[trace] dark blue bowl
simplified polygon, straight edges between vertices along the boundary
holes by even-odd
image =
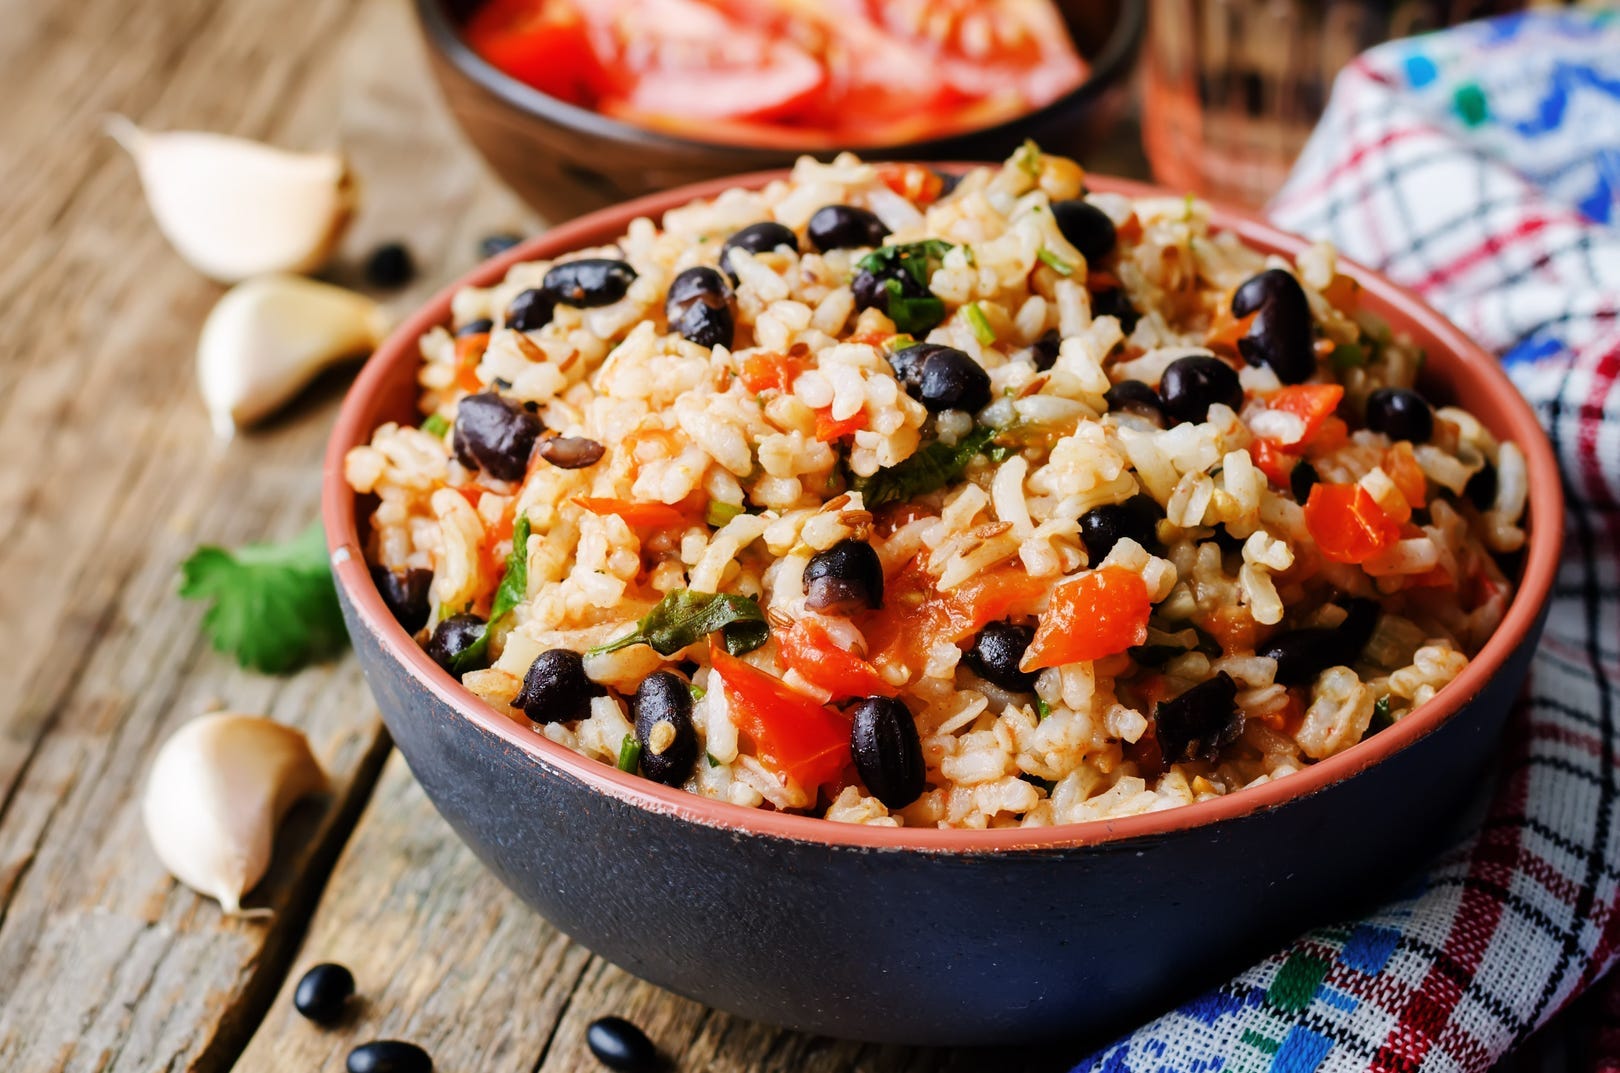
[[[324,517],[344,611],[362,668],[398,747],[441,814],[502,881],[574,939],[648,981],[742,1016],[813,1032],[865,1040],[930,1044],[994,1044],[1103,1032],[1141,1017],[1222,976],[1268,945],[1389,890],[1435,849],[1458,810],[1483,786],[1501,725],[1522,685],[1543,621],[1561,539],[1562,509],[1555,461],[1532,413],[1493,360],[1417,299],[1368,271],[1345,267],[1363,286],[1363,304],[1428,349],[1428,391],[1466,406],[1499,436],[1516,440],[1530,460],[1530,540],[1520,587],[1501,627],[1463,674],[1413,715],[1357,746],[1290,777],[1201,803],[1144,816],[1049,828],[979,831],[858,827],[714,802],[661,786],[573,753],[485,706],[429,660],[388,614],[364,566],[360,525],[371,507],[342,481],[343,455],[385,420],[413,420],[417,337],[449,314],[449,288],[386,341],[360,374],[345,403],[326,458]],[[490,284],[513,262],[612,241],[631,219],[771,176],[749,176],[676,190],[584,218],[503,254],[454,286]],[[1257,247],[1293,254],[1304,245],[1239,212],[1220,211],[1215,221]],[[1090,187],[1142,195],[1143,187],[1090,176]]]

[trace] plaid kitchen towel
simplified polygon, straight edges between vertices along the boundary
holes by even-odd
[[[1366,918],[1312,931],[1217,989],[1137,1030],[1082,1063],[1076,1073],[1311,1073],[1315,1071],[1486,1071],[1605,975],[1620,951],[1620,799],[1615,772],[1620,696],[1620,191],[1620,19],[1614,11],[1517,15],[1380,46],[1342,72],[1325,116],[1271,210],[1279,226],[1334,243],[1348,256],[1410,286],[1498,355],[1538,412],[1560,457],[1569,505],[1568,537],[1543,642],[1502,748],[1501,780],[1486,817],[1403,897]],[[1615,1070],[1615,1000],[1604,992],[1587,1001],[1599,1009],[1600,1043],[1586,1068]]]

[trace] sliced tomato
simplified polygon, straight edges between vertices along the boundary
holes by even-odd
[[[1344,387],[1338,384],[1299,384],[1284,387],[1267,400],[1267,408],[1292,414],[1300,419],[1303,425],[1303,433],[1295,440],[1278,442],[1278,446],[1287,449],[1296,449],[1311,443],[1338,406],[1344,395]]]
[[[1386,451],[1382,460],[1382,467],[1390,477],[1410,506],[1415,509],[1425,506],[1427,495],[1427,478],[1415,457],[1414,450],[1409,442],[1399,441]]]
[[[694,518],[677,506],[653,502],[640,502],[608,498],[574,497],[574,503],[596,515],[617,515],[633,528],[646,529],[661,529],[687,526],[694,522]]]
[[[1400,525],[1382,509],[1367,490],[1358,484],[1329,484],[1324,482],[1313,485],[1304,510],[1306,527],[1315,543],[1326,557],[1336,562],[1358,564],[1366,562],[1396,542],[1400,536]]]
[[[476,393],[484,389],[477,376],[477,368],[488,345],[490,337],[490,333],[475,333],[455,338],[455,349],[456,382],[459,387],[471,393]]]
[[[1307,455],[1320,456],[1332,453],[1348,441],[1349,431],[1346,422],[1336,414],[1324,419],[1307,447]]]
[[[834,700],[853,697],[878,696],[895,696],[899,690],[888,683],[871,663],[852,652],[837,646],[822,628],[807,620],[801,620],[786,631],[777,633],[778,648],[783,662],[807,682],[831,694]]]
[[[895,163],[880,165],[877,169],[878,178],[894,192],[919,206],[926,206],[938,199],[943,189],[944,181],[941,175],[932,169],[918,164]]]
[[[886,583],[883,609],[866,614],[860,623],[872,654],[871,661],[879,668],[898,661],[915,673],[925,665],[930,649],[941,642],[956,644],[969,638],[990,622],[1002,620],[1013,614],[1032,614],[1038,611],[1052,582],[1031,577],[1019,567],[998,567],[975,576],[947,594],[937,590],[934,579],[915,558]]]
[[[1206,334],[1206,345],[1212,349],[1222,352],[1230,356],[1239,356],[1238,341],[1247,335],[1258,311],[1239,318],[1233,317],[1228,304],[1223,303]]]
[[[1106,566],[1063,583],[1053,591],[1049,608],[1043,615],[1021,665],[1027,671],[1108,657],[1145,642],[1152,605],[1150,595],[1140,575],[1124,567]]]
[[[763,764],[810,790],[837,779],[850,761],[850,723],[843,715],[788,687],[783,681],[731,655],[711,641],[709,653],[712,668],[721,680],[735,725],[752,741],[756,754]]]
[[[608,87],[608,75],[593,48],[582,12],[570,0],[493,0],[480,6],[466,27],[465,38],[470,47],[499,70],[552,96],[585,107],[593,107]]]
[[[834,419],[831,415],[831,407],[815,410],[815,436],[820,441],[830,443],[844,439],[867,427],[867,418],[864,410],[842,420]]]
[[[757,395],[767,391],[788,392],[799,375],[811,368],[813,364],[807,356],[761,351],[750,355],[745,359],[739,372],[739,377],[750,392]]]
[[[1295,456],[1283,450],[1272,441],[1257,437],[1249,444],[1248,451],[1256,467],[1260,469],[1274,485],[1284,488],[1288,486],[1292,471],[1298,460]]]

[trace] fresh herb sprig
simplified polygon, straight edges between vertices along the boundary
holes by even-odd
[[[869,510],[938,490],[961,476],[972,459],[989,448],[999,430],[986,426],[978,426],[951,447],[937,441],[929,443],[895,466],[882,469],[868,477],[856,477],[852,483],[853,489],[862,494],[864,507]]]
[[[648,645],[661,655],[671,655],[720,630],[725,648],[732,656],[741,655],[763,645],[769,637],[769,626],[757,601],[737,595],[695,592],[683,589],[669,593],[639,621],[631,633],[590,649],[586,655],[609,653],[640,644]]]
[[[514,524],[512,548],[507,557],[504,573],[493,597],[489,617],[479,638],[452,659],[451,670],[458,678],[469,671],[487,666],[489,662],[487,654],[492,634],[497,627],[525,597],[527,592],[527,545],[531,530],[527,515],[519,514]]]

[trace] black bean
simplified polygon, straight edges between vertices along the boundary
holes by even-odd
[[[671,327],[690,342],[707,347],[732,346],[735,327],[730,301],[731,293],[723,276],[713,268],[698,266],[683,271],[672,281],[666,299],[666,317]]]
[[[1232,305],[1234,314],[1241,317],[1254,313],[1254,318],[1246,334],[1238,342],[1239,352],[1250,365],[1269,367],[1284,384],[1303,383],[1316,369],[1313,322],[1308,301],[1297,280],[1283,269],[1270,269],[1244,283],[1234,295]]]
[[[1285,269],[1273,268],[1262,272],[1249,279],[1234,292],[1231,304],[1232,315],[1239,318],[1249,315],[1272,301],[1280,299],[1286,302],[1307,304],[1304,293],[1296,278]]]
[[[693,702],[688,683],[673,672],[659,670],[643,680],[632,697],[631,708],[636,737],[641,746],[640,771],[648,779],[671,786],[680,786],[691,774],[698,755],[699,742],[692,721]]]
[[[1037,674],[1020,670],[1019,665],[1035,633],[1032,627],[1004,622],[996,622],[985,626],[975,638],[972,646],[963,657],[969,668],[981,677],[1004,689],[1015,692],[1029,692],[1034,690]]]
[[[488,235],[480,240],[478,249],[481,259],[486,259],[494,257],[514,247],[523,241],[523,236],[517,233],[506,232]]]
[[[480,318],[468,322],[457,329],[454,334],[459,337],[488,333],[494,329],[494,322],[488,318]]]
[[[322,1025],[334,1025],[341,1017],[348,1001],[355,992],[355,980],[349,969],[337,963],[322,963],[311,967],[299,980],[294,990],[293,1003],[296,1010],[307,1019]]]
[[[454,666],[455,659],[480,639],[485,632],[486,622],[481,616],[468,612],[463,612],[442,620],[436,627],[426,647],[427,654],[440,666],[453,674],[457,673]],[[481,669],[488,664],[485,659],[478,668],[468,667],[463,670]]]
[[[581,654],[565,649],[550,649],[537,656],[526,673],[522,687],[513,703],[535,723],[558,723],[584,718],[588,715],[591,698],[604,695],[604,690],[585,675]]]
[[[873,247],[880,245],[890,230],[877,215],[865,209],[848,205],[828,205],[817,210],[811,217],[807,227],[807,236],[816,249],[823,252],[835,249]]]
[[[729,262],[731,252],[735,249],[743,249],[755,254],[768,253],[784,246],[796,252],[799,248],[797,236],[791,229],[774,221],[764,221],[742,228],[727,239],[720,252],[719,265],[734,285],[738,282],[738,277]]]
[[[1094,266],[1114,250],[1117,238],[1115,225],[1106,213],[1083,199],[1071,199],[1054,202],[1051,207],[1057,225],[1064,238]]]
[[[1214,760],[1222,747],[1236,740],[1242,733],[1245,718],[1235,704],[1236,682],[1223,670],[1213,678],[1190,688],[1174,699],[1157,703],[1154,714],[1157,736],[1165,761],[1171,763],[1197,759]]]
[[[1081,539],[1086,548],[1090,564],[1094,566],[1103,560],[1121,539],[1130,538],[1149,551],[1154,551],[1160,547],[1157,537],[1157,522],[1165,516],[1162,507],[1149,495],[1139,494],[1121,503],[1099,506],[1082,515],[1079,522]]]
[[[1498,488],[1498,476],[1496,467],[1487,459],[1482,468],[1471,476],[1465,486],[1464,493],[1477,509],[1484,511],[1489,510],[1494,506]]]
[[[976,411],[989,404],[991,392],[989,374],[966,353],[956,348],[937,344],[917,343],[888,355],[897,378],[906,386],[908,392],[932,412],[954,409]]]
[[[1046,371],[1052,368],[1059,355],[1061,344],[1061,335],[1055,328],[1044,333],[1030,347],[1031,360],[1038,371]]]
[[[1235,554],[1240,553],[1245,541],[1230,532],[1224,523],[1218,523],[1213,528],[1211,538],[1221,550],[1222,554]]]
[[[1162,427],[1166,424],[1167,418],[1163,404],[1158,393],[1145,382],[1127,379],[1113,384],[1104,395],[1110,411],[1133,413],[1154,422]]]
[[[869,544],[853,539],[846,539],[812,556],[803,573],[807,608],[823,612],[851,611],[859,608],[875,609],[883,605],[884,579],[881,561]]]
[[[424,626],[430,614],[429,590],[434,576],[431,570],[417,568],[395,573],[382,566],[373,566],[370,572],[385,604],[406,632],[414,634]]]
[[[1256,649],[1257,655],[1275,660],[1277,664],[1275,681],[1288,686],[1301,686],[1313,683],[1319,675],[1330,667],[1351,665],[1359,656],[1369,640],[1379,614],[1377,602],[1358,598],[1348,602],[1346,617],[1339,626],[1331,628],[1308,628],[1295,630],[1275,636]]]
[[[955,171],[946,171],[934,168],[935,174],[941,178],[941,189],[936,201],[951,195],[959,185],[964,177],[964,173]]]
[[[1140,319],[1140,314],[1131,302],[1123,288],[1111,287],[1093,292],[1091,296],[1091,310],[1093,317],[1114,316],[1119,322],[1124,333],[1128,336],[1133,332]]]
[[[1425,443],[1432,437],[1434,425],[1433,411],[1428,402],[1417,392],[1405,388],[1385,387],[1371,392],[1366,401],[1366,425],[1373,431],[1383,433],[1393,440],[1406,440],[1415,443]]]
[[[662,1066],[656,1047],[639,1027],[621,1017],[609,1016],[592,1021],[587,1029],[586,1040],[589,1049],[600,1062],[619,1073],[653,1073]]]
[[[415,276],[415,267],[409,248],[399,242],[390,242],[378,246],[368,257],[364,269],[366,281],[373,287],[388,289],[398,288],[408,283]]]
[[[599,442],[583,437],[554,437],[541,438],[536,450],[551,465],[564,469],[578,469],[594,465],[605,455],[606,447]]]
[[[530,455],[543,426],[537,417],[492,391],[463,397],[459,402],[452,443],[457,459],[465,466],[482,470],[498,480],[518,481],[525,475]]]
[[[607,258],[587,258],[554,265],[543,278],[541,288],[556,303],[581,308],[589,308],[609,305],[622,299],[638,275],[626,261]]]
[[[542,328],[552,320],[555,308],[555,301],[541,289],[531,288],[521,292],[512,299],[504,314],[504,322],[507,327],[520,331],[529,332]]]
[[[899,700],[883,697],[870,697],[857,704],[852,712],[851,749],[856,768],[870,793],[891,809],[902,808],[916,800],[926,787],[926,769],[918,732],[912,714]]]
[[[1202,422],[1206,419],[1209,407],[1215,403],[1223,403],[1234,411],[1240,410],[1243,402],[1243,390],[1236,371],[1229,365],[1215,357],[1207,355],[1193,355],[1177,359],[1166,368],[1161,379],[1159,392],[1165,412],[1176,421]]]
[[[346,1062],[347,1073],[431,1073],[432,1061],[426,1051],[412,1043],[395,1040],[383,1040],[362,1044],[349,1052]]]
[[[1290,490],[1296,502],[1303,504],[1307,501],[1311,490],[1320,480],[1319,475],[1313,465],[1307,461],[1301,460],[1295,466],[1289,476],[1289,484]]]

